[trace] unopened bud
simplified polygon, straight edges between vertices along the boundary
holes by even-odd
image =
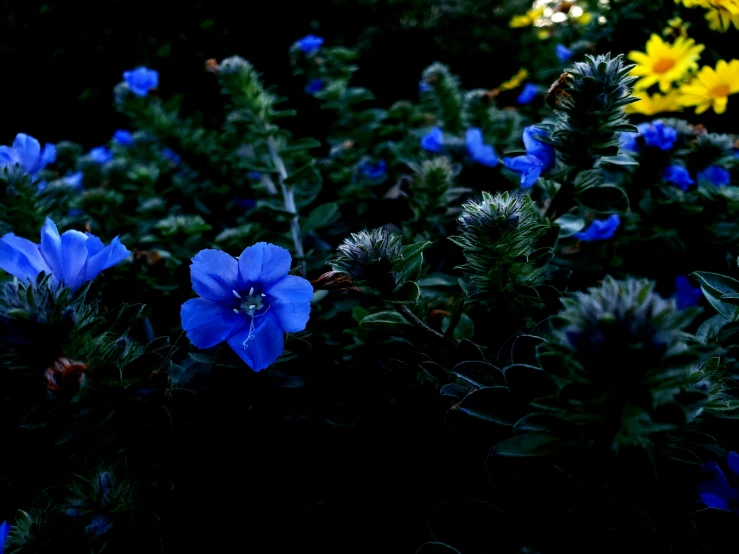
[[[50,391],[67,396],[72,396],[76,395],[84,379],[85,373],[87,369],[87,365],[69,359],[65,357],[59,357],[46,371],[45,376],[47,383],[47,387]]]
[[[220,67],[216,59],[212,58],[207,60],[206,59],[205,66],[206,71],[213,73],[217,73],[219,71]]]

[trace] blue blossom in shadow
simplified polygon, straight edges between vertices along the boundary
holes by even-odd
[[[641,132],[646,146],[658,148],[665,151],[670,150],[673,148],[678,137],[677,129],[664,125],[662,121],[657,121],[647,126],[645,130]]]
[[[147,95],[149,91],[158,87],[159,81],[159,73],[155,70],[151,70],[142,66],[133,70],[124,72],[123,77],[129,88],[135,95],[143,97]]]
[[[472,159],[476,162],[489,167],[496,167],[499,163],[499,158],[493,146],[484,144],[481,128],[472,128],[467,130],[465,137],[466,144],[468,152]]]
[[[97,538],[109,532],[112,527],[112,523],[107,516],[94,516],[85,528],[86,535],[91,538]]]
[[[113,136],[113,141],[117,144],[123,146],[130,146],[134,144],[133,134],[126,130],[117,130]]]
[[[684,309],[696,305],[702,297],[702,293],[701,288],[693,287],[687,277],[682,275],[675,278],[675,289],[676,291],[674,296],[678,309]]]
[[[431,152],[438,153],[442,151],[444,147],[444,135],[442,130],[438,127],[434,127],[421,138],[420,144],[423,149]]]
[[[717,187],[721,187],[729,185],[731,181],[731,177],[729,171],[720,166],[714,165],[706,168],[697,175],[699,181],[705,181]]]
[[[689,171],[685,167],[678,165],[669,165],[663,172],[663,179],[668,182],[678,187],[684,191],[687,191],[695,182],[691,177]]]
[[[420,93],[424,93],[429,92],[433,90],[433,87],[425,81],[421,80],[420,82],[419,80],[419,91]]]
[[[63,183],[77,191],[81,191],[83,186],[83,182],[84,174],[81,172],[76,172],[62,178]]]
[[[736,504],[739,500],[739,493],[736,488],[732,486],[720,467],[715,461],[710,461],[700,467],[705,479],[698,484],[697,491],[702,502],[706,507],[728,511],[732,511],[736,509]],[[739,455],[732,451],[727,455],[726,463],[731,475],[736,480],[739,475]]]
[[[384,160],[380,160],[377,162],[371,162],[367,160],[363,160],[360,164],[360,171],[363,175],[369,179],[374,180],[381,178],[386,175],[386,171],[387,165]]]
[[[192,259],[191,274],[193,289],[199,296],[184,303],[181,310],[182,327],[192,344],[198,348],[209,348],[225,341],[252,370],[259,371],[271,365],[284,351],[284,332],[294,333],[304,329],[310,316],[313,288],[310,282],[299,276],[289,275],[292,258],[286,249],[265,242],[261,242],[245,249],[237,259],[222,251],[210,249],[201,251]]]
[[[530,103],[536,98],[539,93],[539,89],[536,85],[531,83],[527,83],[517,98],[517,103],[520,105],[525,105]]]
[[[590,242],[591,241],[606,240],[612,238],[620,225],[620,218],[617,214],[613,214],[604,220],[594,220],[586,230],[575,234],[574,237],[582,241]]]
[[[178,165],[182,158],[171,149],[167,147],[164,147],[161,152],[163,157],[169,161],[174,165]]]
[[[542,173],[548,171],[554,167],[556,159],[556,152],[552,146],[538,140],[536,136],[547,136],[545,131],[534,126],[530,126],[524,129],[523,138],[524,145],[527,153],[528,154],[511,158],[503,158],[503,163],[505,167],[521,174],[521,188],[530,188],[537,180]]]
[[[556,45],[555,50],[556,55],[560,63],[564,64],[572,58],[573,54],[572,50],[560,43]]]
[[[52,164],[56,161],[56,147],[52,144],[47,144],[42,148],[38,140],[24,133],[18,133],[15,138],[12,146],[0,146],[0,169],[9,165],[20,164],[26,172],[34,176],[44,169],[47,165]]]
[[[305,92],[309,94],[313,95],[323,90],[325,84],[321,80],[316,78],[311,80],[305,87]]]
[[[108,147],[104,146],[100,146],[92,149],[90,151],[87,155],[92,161],[100,165],[106,164],[112,160],[114,156],[112,151]]]
[[[307,54],[311,53],[317,50],[321,47],[325,40],[321,37],[316,36],[312,34],[309,34],[299,40],[295,43],[301,51]]]
[[[102,271],[111,267],[127,257],[130,253],[116,236],[109,246],[105,246],[100,239],[89,233],[84,233],[74,230],[68,230],[61,235],[53,221],[48,217],[41,231],[41,242],[38,244],[9,232],[0,239],[0,268],[23,281],[34,281],[40,273],[52,274],[51,281],[54,285],[63,282],[66,287],[76,289],[86,282],[92,280]]]
[[[4,546],[8,536],[9,536],[12,526],[7,523],[7,521],[3,521],[0,525],[0,554],[3,554],[4,550]]]

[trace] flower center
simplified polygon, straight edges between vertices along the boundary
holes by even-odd
[[[662,58],[655,63],[653,67],[653,72],[661,74],[667,72],[675,66],[675,60],[670,58]]]
[[[720,86],[713,88],[712,91],[713,96],[718,97],[724,97],[728,96],[730,91],[730,87],[727,85],[720,85]]]
[[[254,287],[251,287],[249,291],[248,295],[242,297],[235,289],[231,292],[241,301],[238,307],[233,309],[234,313],[244,312],[252,318],[258,315],[260,311],[270,308],[265,299],[266,294],[255,291]]]

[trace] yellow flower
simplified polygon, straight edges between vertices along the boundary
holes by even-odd
[[[659,35],[652,34],[646,45],[646,52],[631,51],[627,57],[638,65],[630,72],[634,76],[641,77],[635,84],[635,89],[643,90],[658,82],[661,92],[666,93],[670,88],[672,83],[682,78],[688,71],[698,69],[697,61],[705,46],[700,44],[696,45],[694,40],[680,37],[671,45],[663,41]]]
[[[726,32],[732,23],[739,30],[739,0],[705,0],[705,6],[708,10],[706,16],[709,26],[712,30],[720,32]]]
[[[593,16],[591,12],[584,12],[580,15],[575,17],[571,17],[572,20],[581,25],[585,25],[589,24],[592,20]]]
[[[710,0],[682,0],[682,2],[685,7],[690,8],[697,6],[703,7],[707,7],[707,2]],[[680,4],[681,0],[675,0],[675,4]]]
[[[512,78],[506,81],[498,87],[500,91],[512,90],[519,87],[528,77],[529,75],[528,71],[524,68],[521,68]]]
[[[727,63],[724,59],[717,63],[715,70],[709,66],[702,67],[695,78],[691,83],[683,85],[680,90],[681,94],[681,102],[683,106],[696,106],[695,114],[700,114],[711,108],[718,114],[723,114],[726,110],[729,95],[739,92],[739,60],[735,59]]]
[[[516,28],[528,27],[532,25],[543,15],[544,11],[544,7],[534,9],[527,11],[525,15],[519,15],[513,16],[509,23],[509,27]]]
[[[674,112],[679,111],[683,108],[680,102],[680,93],[676,90],[672,90],[664,95],[657,93],[650,95],[646,93],[638,93],[641,98],[638,102],[626,105],[623,110],[627,113],[637,113],[649,116],[664,112]]]
[[[682,37],[685,38],[687,37],[687,30],[691,23],[684,22],[681,17],[676,17],[667,21],[667,27],[663,31],[663,35],[668,36]]]

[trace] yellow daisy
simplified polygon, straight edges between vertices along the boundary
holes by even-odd
[[[687,38],[687,30],[691,23],[684,22],[681,17],[676,17],[667,21],[667,26],[663,31],[663,36],[670,36]]]
[[[727,63],[724,59],[717,63],[715,70],[709,66],[702,67],[693,81],[681,87],[681,105],[686,106],[696,106],[695,114],[700,114],[711,108],[718,114],[723,114],[726,110],[729,95],[739,93],[739,60],[735,59]]]
[[[509,23],[509,27],[514,28],[518,28],[527,27],[532,25],[543,15],[545,7],[541,7],[536,9],[528,10],[525,15],[519,15],[513,16]]]
[[[696,45],[694,40],[680,37],[676,39],[672,45],[663,41],[659,35],[652,34],[646,45],[646,52],[631,51],[627,57],[638,65],[630,72],[634,76],[641,77],[635,84],[636,90],[643,90],[658,82],[661,92],[666,93],[670,88],[672,83],[682,78],[688,71],[698,69],[697,61],[705,46],[700,44]]]
[[[528,77],[529,73],[525,68],[521,68],[513,77],[506,81],[498,87],[500,91],[512,90],[519,87]]]
[[[641,98],[638,102],[626,105],[623,110],[627,113],[636,113],[651,116],[659,113],[680,111],[682,108],[680,101],[680,93],[676,90],[672,90],[664,95],[657,93],[650,95],[643,93],[638,93]]]
[[[712,30],[720,32],[726,32],[732,23],[739,30],[739,0],[706,0],[704,7],[708,9],[706,16],[709,26]]]

